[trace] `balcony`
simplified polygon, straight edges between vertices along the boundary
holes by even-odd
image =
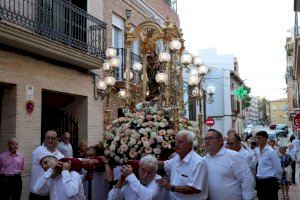
[[[106,24],[98,19],[90,15],[85,11],[69,2],[65,0],[2,0],[0,3],[0,37],[1,43],[36,54],[59,61],[65,62],[87,70],[98,68],[105,57],[104,52],[106,48],[107,37],[106,28]]]
[[[116,68],[113,74],[117,81],[116,86],[118,88],[125,88],[125,83],[126,77],[125,73],[126,67],[126,54],[127,52],[125,48],[117,48],[117,57],[118,57],[120,61],[120,65],[119,68]],[[142,63],[142,57],[138,55],[131,52],[130,69],[132,70],[130,70],[133,75],[132,80],[131,78],[131,83],[136,79],[136,75],[140,80],[141,74],[142,76],[142,71],[138,72],[134,72],[134,71],[132,68],[132,67],[135,62],[139,62]]]

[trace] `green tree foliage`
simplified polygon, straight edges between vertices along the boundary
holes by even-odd
[[[242,108],[243,110],[251,105],[251,97],[249,95],[250,91],[251,93],[251,88],[246,86],[242,86],[247,90],[247,94],[242,100]]]

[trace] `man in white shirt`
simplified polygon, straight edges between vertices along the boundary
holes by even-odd
[[[300,162],[300,134],[298,134],[296,138],[292,141],[293,149],[294,153],[295,151],[296,158],[296,162]]]
[[[150,155],[145,155],[147,156],[142,157],[139,163],[139,171],[138,169],[139,180],[133,172],[133,168],[129,165],[123,165],[121,169],[121,176],[117,183],[109,193],[108,200],[150,200],[163,200],[164,196],[164,188],[156,184],[155,180],[162,178],[156,174],[158,167],[158,161],[154,156]]]
[[[196,200],[207,199],[207,185],[206,181],[207,177],[207,170],[205,164],[204,166],[203,158],[193,151],[193,142],[195,137],[193,132],[186,130],[182,130],[177,133],[176,137],[175,148],[177,155],[173,158],[164,162],[160,161],[159,166],[161,169],[163,166],[166,173],[170,178],[170,182],[165,179],[160,179],[156,181],[159,185],[164,187],[168,190],[170,190],[170,199],[173,200]]]
[[[44,192],[37,194],[33,191],[33,186],[36,181],[43,175],[44,171],[40,165],[40,159],[48,155],[50,155],[55,156],[58,160],[64,157],[56,148],[58,142],[57,138],[57,134],[56,132],[52,130],[48,130],[45,135],[44,144],[36,148],[32,153],[32,161],[31,174],[30,193],[29,200],[45,200],[49,199],[48,196],[49,194],[46,192],[45,194]]]
[[[280,179],[282,171],[281,162],[279,157],[275,150],[267,144],[268,140],[268,135],[266,131],[260,131],[256,133],[256,141],[258,146],[255,150],[255,155],[257,159],[258,163],[256,179],[256,183],[257,195],[260,200],[278,200],[278,179]]]
[[[293,149],[292,143],[288,143],[287,148],[288,146],[286,153],[289,154],[292,160],[291,164],[292,172],[292,183],[295,184],[295,179],[296,163],[296,154],[294,150]]]
[[[40,163],[45,172],[43,174],[34,184],[33,189],[35,193],[45,192],[50,193],[50,200],[85,200],[82,182],[80,175],[75,171],[70,171],[71,167],[71,162],[64,162],[58,161],[55,156],[50,155],[45,157],[41,159]]]
[[[256,157],[244,148],[242,146],[241,139],[239,135],[237,134],[231,134],[227,136],[227,140],[226,147],[229,149],[237,152],[246,160],[249,167],[254,177],[256,176]]]
[[[246,161],[243,157],[236,152],[223,147],[223,143],[224,143],[222,134],[218,131],[214,129],[209,129],[205,137],[205,146],[207,153],[205,158],[205,162],[207,166],[208,172],[208,195],[210,200],[242,200],[240,199],[248,200],[253,199],[254,195],[254,178]]]
[[[64,157],[69,158],[73,157],[73,152],[72,145],[70,143],[70,133],[66,132],[62,135],[62,141],[59,142],[57,146],[57,150],[61,152],[64,156]]]

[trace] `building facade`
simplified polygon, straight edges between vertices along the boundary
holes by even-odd
[[[269,118],[270,124],[286,124],[289,126],[290,126],[290,122],[288,116],[288,105],[287,98],[283,98],[285,99],[281,99],[272,101],[269,102],[270,106],[269,105],[270,113]]]
[[[203,88],[206,90],[208,86],[214,86],[216,89],[215,93],[213,96],[214,101],[211,103],[207,103],[208,95],[205,96],[202,101],[203,120],[209,117],[213,117],[215,124],[211,127],[220,131],[225,135],[229,129],[234,128],[240,133],[242,133],[243,126],[242,103],[238,98],[234,96],[234,91],[239,87],[237,86],[243,85],[243,81],[241,79],[238,74],[238,64],[236,58],[232,55],[222,55],[218,54],[216,49],[204,49],[199,51],[199,55],[203,60],[205,65],[207,65],[210,69],[208,73],[206,74]],[[190,105],[186,112],[186,117],[192,120],[198,121],[197,117],[200,111],[200,106],[199,102],[193,102],[189,101]],[[205,134],[209,127],[204,124],[203,127],[203,133]],[[185,99],[188,100],[189,98],[186,95]],[[194,100],[192,98],[189,99]]]
[[[176,12],[174,1],[154,0],[54,0],[10,0],[0,2],[0,148],[0,152],[4,151],[7,147],[8,138],[16,137],[20,144],[19,150],[25,155],[25,171],[22,177],[24,186],[21,199],[27,199],[28,191],[31,157],[31,152],[43,142],[45,132],[49,129],[55,129],[60,134],[68,130],[71,134],[71,141],[75,153],[78,143],[82,140],[86,140],[89,145],[95,145],[101,140],[104,130],[104,111],[109,107],[113,111],[112,119],[117,117],[117,113],[121,103],[113,97],[108,106],[104,100],[96,99],[98,92],[96,87],[97,77],[102,77],[102,66],[106,59],[105,52],[106,48],[112,46],[120,49],[118,54],[122,60],[122,49],[124,45],[124,35],[126,15],[126,9],[133,10],[129,22],[136,27],[141,22],[151,19],[162,25],[167,16],[179,27],[179,18]],[[132,52],[139,55],[138,42],[132,48]],[[123,76],[120,82],[124,81]]]
[[[252,96],[250,97],[251,99],[250,106],[246,108],[245,109],[245,123],[248,124],[258,125],[259,123],[259,98],[257,97]]]

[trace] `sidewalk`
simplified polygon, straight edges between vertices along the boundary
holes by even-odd
[[[295,174],[296,180],[296,184],[294,185],[290,185],[289,194],[290,200],[300,200],[300,163],[297,163],[296,168],[296,176]],[[280,189],[278,192],[279,196],[278,194],[279,199],[283,199],[282,197],[282,193]]]

